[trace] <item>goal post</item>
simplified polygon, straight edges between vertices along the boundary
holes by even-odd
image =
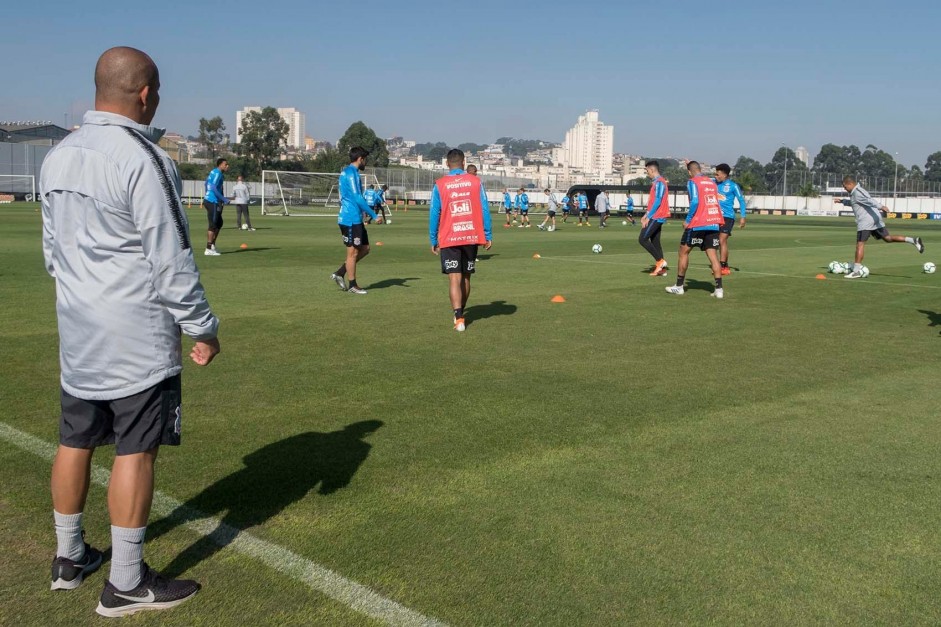
[[[337,217],[340,208],[339,185],[340,173],[293,172],[272,170],[264,170],[262,174],[261,195],[261,215],[328,217]],[[378,179],[374,174],[360,173],[364,191],[370,185],[379,186]]]
[[[36,190],[36,183],[34,175],[14,175],[0,174],[0,202],[25,201],[33,201],[37,199]]]

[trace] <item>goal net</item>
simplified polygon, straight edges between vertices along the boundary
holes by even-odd
[[[0,175],[0,202],[25,201],[32,201],[36,199],[35,175]]]
[[[263,215],[334,217],[338,215],[340,205],[339,186],[340,173],[327,173],[293,172],[266,170],[262,172],[261,209]],[[378,179],[374,174],[360,173],[364,191],[370,184],[379,187]]]

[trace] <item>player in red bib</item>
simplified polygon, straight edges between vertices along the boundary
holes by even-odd
[[[449,174],[437,180],[432,192],[429,214],[429,233],[432,252],[440,256],[442,273],[448,275],[450,299],[454,317],[454,329],[459,332],[465,331],[464,312],[470,292],[470,280],[475,271],[478,246],[482,244],[487,251],[492,246],[492,226],[486,193],[479,178],[464,171],[465,155],[461,150],[453,149],[447,155]]]

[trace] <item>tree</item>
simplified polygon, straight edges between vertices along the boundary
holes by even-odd
[[[345,166],[349,164],[348,154],[342,154],[336,147],[329,147],[317,154],[309,163],[309,171],[316,172],[340,172]]]
[[[213,161],[217,157],[220,151],[220,147],[225,141],[226,137],[224,133],[226,128],[221,116],[217,116],[210,119],[200,118],[198,140],[206,149],[209,156]]]
[[[842,146],[829,143],[823,146],[814,161],[813,172],[841,175],[855,175],[859,173],[862,166],[862,153],[856,145]]]
[[[373,130],[361,121],[357,121],[350,126],[338,142],[337,149],[341,155],[348,155],[350,149],[354,147],[359,146],[370,152],[369,164],[376,167],[388,168],[389,158],[387,146],[385,140],[379,138]]]
[[[924,180],[932,182],[941,182],[941,150],[928,156],[924,170]]]
[[[181,180],[203,180],[207,177],[212,166],[187,162],[178,164],[178,170]]]
[[[870,144],[861,155],[858,173],[861,176],[886,179],[893,178],[896,172],[896,162],[892,155]],[[898,173],[900,177],[904,178],[906,171],[904,167],[899,164],[898,169]]]
[[[276,109],[272,107],[264,107],[261,112],[251,111],[244,118],[240,129],[241,141],[237,146],[238,154],[248,159],[261,169],[267,169],[277,163],[289,133],[289,125],[282,118]]]
[[[783,191],[785,168],[788,176],[786,192],[794,188],[797,182],[802,179],[802,175],[806,175],[808,171],[806,164],[796,156],[792,149],[785,147],[781,147],[775,153],[771,160],[765,167],[765,174],[764,178],[768,189],[773,189],[780,183]]]
[[[418,144],[412,149],[413,154],[419,155],[423,157],[423,159],[431,161],[439,161],[444,158],[449,150],[448,145],[443,142],[429,143],[431,142]]]
[[[478,153],[484,150],[488,147],[486,144],[478,144],[471,142],[466,142],[458,145],[456,148],[468,154],[472,153],[474,154]]]
[[[733,175],[734,179],[740,186],[744,192],[760,194],[766,193],[768,189],[764,179],[765,173],[765,168],[758,160],[742,155],[738,159],[733,167]]]
[[[800,186],[798,192],[798,196],[809,198],[816,198],[820,195],[819,191],[815,185],[811,182],[807,182]]]

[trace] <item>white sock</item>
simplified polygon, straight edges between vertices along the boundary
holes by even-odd
[[[911,244],[915,245],[915,238],[911,237],[905,237],[905,242]]]
[[[57,557],[65,557],[74,561],[81,560],[85,552],[85,545],[82,536],[82,513],[67,515],[54,511],[55,529],[57,540]]]
[[[109,581],[118,590],[124,592],[134,589],[140,584],[143,545],[146,527],[136,528],[124,528],[111,525],[112,541],[112,554]]]
[[[854,272],[860,272],[862,268],[862,264],[860,263],[854,263]]]

